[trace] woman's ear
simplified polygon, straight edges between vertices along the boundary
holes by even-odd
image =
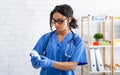
[[[72,18],[70,16],[68,19],[69,24],[72,20]]]

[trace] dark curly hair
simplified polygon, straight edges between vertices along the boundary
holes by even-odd
[[[70,29],[73,28],[74,29],[78,27],[77,22],[77,21],[73,16],[73,10],[70,5],[64,4],[62,5],[58,5],[51,11],[50,16],[50,28],[52,31],[52,24],[53,14],[57,12],[58,12],[64,16],[68,18],[69,17],[73,18],[72,19],[70,23],[69,24]]]

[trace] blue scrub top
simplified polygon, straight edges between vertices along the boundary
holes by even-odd
[[[48,40],[48,42],[48,44],[46,48],[46,57],[47,57],[52,60],[54,60],[60,62],[77,62],[79,66],[80,65],[84,65],[88,63],[87,60],[86,50],[86,46],[83,40],[76,34],[71,32],[60,42],[58,41],[58,37],[56,32],[50,32],[45,34],[39,39],[39,40],[35,46],[34,49],[35,50],[41,55],[43,55],[44,48]],[[50,67],[46,68],[41,68],[41,70],[40,75],[75,75],[75,70],[71,70],[67,71],[57,69],[55,68]],[[68,55],[72,56],[69,59]],[[50,35],[51,33],[54,33],[51,36],[51,38]],[[49,37],[50,37],[49,42],[48,39]],[[71,39],[75,39],[73,40],[75,41],[71,40]],[[74,47],[75,45],[75,49]],[[74,38],[73,37],[74,35]]]

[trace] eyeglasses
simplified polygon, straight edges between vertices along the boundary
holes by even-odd
[[[62,24],[66,19],[67,18],[63,19],[61,18],[56,20],[54,19],[51,21],[53,22],[51,23],[56,24],[57,21],[58,24]]]

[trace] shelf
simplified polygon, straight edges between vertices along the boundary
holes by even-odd
[[[114,61],[113,62],[114,58],[113,57],[114,56],[114,52],[113,52],[114,51],[114,47],[120,47],[119,45],[114,45],[114,38],[113,35],[114,35],[113,32],[114,32],[114,27],[113,27],[113,17],[112,16],[109,16],[109,20],[97,20],[98,22],[101,22],[99,23],[100,24],[99,27],[100,29],[96,30],[96,32],[100,32],[103,33],[105,35],[105,37],[103,38],[104,41],[103,42],[101,41],[99,42],[99,44],[97,43],[98,44],[94,43],[93,38],[90,37],[92,36],[91,30],[95,28],[92,28],[92,26],[90,25],[92,22],[96,21],[96,20],[93,21],[93,20],[91,20],[91,18],[89,16],[84,16],[81,18],[81,37],[84,38],[84,36],[87,36],[85,37],[85,43],[86,43],[88,49],[87,51],[88,52],[88,66],[87,66],[87,69],[85,69],[87,71],[88,74],[87,75],[93,75],[91,73],[102,73],[102,75],[105,75],[105,73],[110,73],[110,75],[114,75],[114,73],[115,71],[114,71],[113,65],[108,65],[106,64],[107,62],[106,61],[107,59],[110,59],[110,61],[109,61],[110,63],[109,64],[114,64]],[[97,70],[99,70],[100,69],[100,67],[98,67],[99,66],[98,62],[101,62],[102,61],[102,64],[105,64],[104,66],[105,70],[104,69],[101,69],[102,71],[96,71],[96,68],[94,66],[95,63],[94,62],[96,62],[98,64],[96,66],[97,67]],[[106,53],[106,50],[110,50],[109,56],[110,55],[110,58],[108,58],[106,56],[107,53]],[[101,57],[100,59],[98,59],[99,56],[98,55],[100,55],[99,50],[103,50],[101,52],[102,55],[100,56]],[[107,29],[106,28],[109,28],[109,32],[110,34],[109,34],[106,32]],[[106,26],[106,23],[109,23],[109,27],[108,26]],[[94,59],[93,62],[91,62],[91,59]],[[81,75],[84,75],[83,72],[81,73]],[[93,46],[93,43],[94,45],[98,45],[98,46]],[[91,69],[91,63],[92,63],[92,69]],[[120,72],[118,69],[116,72]],[[85,25],[87,28],[84,28]],[[106,36],[109,38],[106,38]],[[108,39],[110,40],[108,41]],[[100,49],[101,47],[102,49]],[[108,47],[109,49],[107,49]],[[98,57],[96,58],[96,56]],[[103,59],[101,60],[101,58]],[[97,58],[98,60],[96,60]],[[95,57],[94,54],[95,54]],[[90,56],[93,55],[93,56]],[[100,61],[97,61],[100,60]],[[86,31],[87,30],[87,31]],[[107,35],[106,34],[107,34]],[[95,53],[96,53],[96,54]],[[97,53],[98,53],[98,54]],[[83,69],[83,68],[82,68]],[[82,71],[83,71],[83,70]]]
[[[103,71],[90,71],[90,74],[95,73],[110,73],[112,72],[108,69],[107,69]],[[84,67],[86,70],[86,71],[88,70]],[[120,72],[120,71],[116,71],[119,72]]]
[[[97,46],[96,44],[96,46],[92,44],[90,44],[89,47],[92,48],[97,48],[108,47],[112,47],[112,45],[111,44],[107,45],[99,45]],[[115,45],[114,47],[120,47],[119,45]],[[85,41],[87,45],[88,45],[88,41]]]
[[[108,69],[103,70],[105,71],[90,71],[91,75],[93,73],[108,73],[112,72]],[[87,66],[82,67],[87,71]],[[119,70],[118,72],[120,72]]]
[[[97,48],[108,47],[106,48],[112,47],[111,45],[105,46],[96,46],[90,45],[90,48]],[[114,46],[113,47],[120,47],[120,46],[116,46],[118,45]]]
[[[114,70],[115,73],[120,72],[120,70]]]
[[[94,72],[90,71],[90,73],[110,73],[112,71],[108,70],[103,70],[105,71],[96,71]]]
[[[119,45],[115,45],[114,47],[120,47]]]
[[[111,45],[109,46],[92,46],[91,44],[90,48],[98,48],[107,47],[111,47]]]

